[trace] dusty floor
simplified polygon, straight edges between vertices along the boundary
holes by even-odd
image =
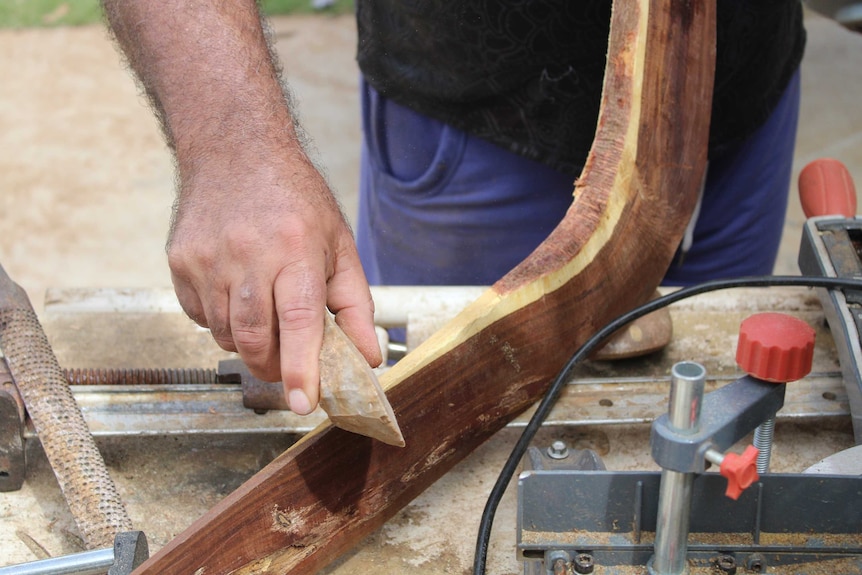
[[[47,287],[113,286],[160,287],[170,284],[163,248],[173,195],[172,166],[154,122],[104,31],[97,26],[75,29],[0,31],[0,264],[27,290],[38,311]],[[279,18],[274,24],[285,66],[298,100],[300,114],[349,216],[355,212],[355,185],[358,159],[357,76],[353,60],[355,33],[350,17]],[[862,76],[858,67],[862,36],[851,34],[824,18],[808,15],[809,44],[802,70],[803,100],[795,172],[815,157],[830,156],[843,160],[862,184],[862,109],[858,105]],[[150,449],[134,454],[135,463],[120,480],[131,502],[165,493],[190,520],[209,508],[218,496],[233,489],[283,447],[285,438],[267,438],[258,452],[238,457],[233,438],[208,441],[167,438],[151,440]],[[27,530],[0,530],[0,549],[14,549],[13,556],[0,556],[0,564],[37,558],[43,545],[51,554],[75,549],[73,530],[57,497],[42,499],[36,512],[53,520],[44,539],[29,543]],[[212,461],[212,471],[200,479],[201,489],[194,489],[194,476],[183,489],[160,485],[158,471],[162,450],[183,454],[182,466]],[[794,194],[777,273],[796,273],[795,260],[802,217]],[[404,549],[416,554],[413,566],[424,566],[427,560],[414,543],[425,538],[430,546],[438,543],[442,533],[423,533],[408,513],[398,520],[405,526],[415,525],[414,542]],[[25,487],[35,493],[56,492],[49,475],[37,473],[38,481]],[[515,573],[508,550],[497,549],[501,562],[493,572]],[[474,517],[484,501],[447,502]],[[21,520],[16,509],[0,496],[0,518]],[[123,446],[106,444],[117,458],[108,462],[124,473]],[[438,503],[424,498],[412,510],[419,516]],[[450,572],[460,572],[469,558],[455,553]],[[174,534],[169,527],[150,533],[161,544]],[[459,525],[453,536],[473,539],[472,526]],[[490,446],[476,456],[490,459],[497,469],[497,454]],[[445,480],[452,484],[478,479],[455,474]],[[37,449],[32,458],[36,471],[46,466]],[[214,476],[222,477],[222,489],[211,489]],[[232,453],[230,466],[219,462],[223,453]]]

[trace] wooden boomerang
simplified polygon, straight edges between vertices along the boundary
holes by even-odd
[[[134,575],[313,574],[362,540],[504,425],[540,397],[571,354],[603,324],[650,297],[672,259],[694,207],[704,175],[714,70],[715,12],[714,0],[618,0],[614,5],[603,95],[596,136],[586,167],[575,184],[574,199],[563,221],[537,250],[431,338],[397,364],[381,378],[406,440],[406,448],[393,447],[325,424],[312,431],[175,538],[137,570]]]

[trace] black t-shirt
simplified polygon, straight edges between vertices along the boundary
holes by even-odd
[[[605,0],[357,0],[358,63],[367,81],[384,96],[505,148],[568,173],[579,174],[591,146],[598,117],[609,31],[611,0]],[[806,42],[800,0],[717,0],[717,62],[710,136],[710,155],[744,139],[765,122],[800,63]]]

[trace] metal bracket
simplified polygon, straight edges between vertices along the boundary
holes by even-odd
[[[697,476],[694,486],[688,559],[690,564],[705,567],[700,573],[715,573],[710,567],[716,557],[730,555],[739,566],[758,561],[764,569],[748,571],[778,573],[805,573],[824,572],[860,575],[862,571],[862,527],[859,523],[857,502],[862,485],[862,477],[795,474],[769,474],[734,501],[724,496],[724,479],[715,472]],[[588,553],[603,573],[623,574],[644,573],[640,570],[624,570],[624,566],[644,566],[652,555],[656,527],[660,477],[658,472],[565,471],[547,470],[522,472],[518,482],[518,515],[517,546],[519,558],[525,561],[525,573],[546,575],[548,566],[543,564],[548,550],[564,551],[573,557]]]
[[[272,410],[290,411],[284,395],[284,389],[281,382],[265,382],[253,376],[248,368],[241,359],[219,360],[217,374],[217,382],[225,383],[241,384],[243,404],[244,407],[261,412]]]
[[[862,218],[838,218],[831,216],[809,218],[804,226],[798,260],[799,267],[803,274],[815,276],[847,278],[859,278],[862,274],[862,260],[858,251],[862,241]],[[862,329],[862,293],[856,290],[833,290],[817,289],[818,294],[836,346],[848,396],[856,444],[862,444],[862,370],[862,342],[860,336]]]
[[[764,421],[774,416],[784,403],[786,385],[766,382],[749,376],[745,376],[710,393],[704,395],[699,428],[696,432],[686,434],[675,429],[669,422],[667,414],[660,416],[653,424],[650,443],[654,460],[663,468],[685,473],[703,473],[706,468],[705,451],[710,448],[724,451],[751,431]]]

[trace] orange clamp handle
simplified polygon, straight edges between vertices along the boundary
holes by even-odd
[[[726,495],[736,501],[743,491],[759,479],[759,477],[756,467],[756,461],[759,454],[759,450],[750,444],[741,455],[730,453],[725,454],[720,467],[720,472],[728,481]]]

